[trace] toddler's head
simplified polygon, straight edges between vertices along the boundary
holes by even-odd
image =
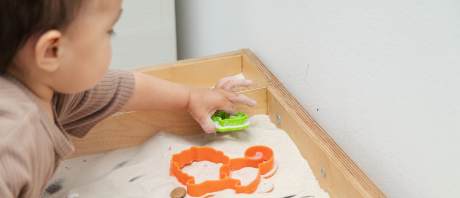
[[[22,81],[28,86],[47,86],[55,91],[63,93],[75,93],[91,88],[99,82],[105,73],[110,63],[112,51],[110,42],[113,27],[121,12],[121,0],[0,0],[0,73],[9,73]]]

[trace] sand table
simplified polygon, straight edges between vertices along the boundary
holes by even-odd
[[[58,169],[56,174],[50,182],[45,193],[42,198],[54,197],[58,198],[89,197],[143,197],[148,198],[169,197],[170,192],[177,187],[184,186],[178,182],[176,178],[169,175],[170,161],[173,154],[178,153],[193,146],[208,146],[222,151],[231,158],[239,158],[244,157],[244,151],[251,146],[258,145],[265,145],[273,149],[278,169],[275,175],[268,179],[262,179],[256,193],[252,194],[235,194],[234,190],[225,190],[216,193],[215,197],[276,197],[280,198],[287,197],[308,197],[323,198],[330,197],[319,186],[307,162],[302,157],[296,146],[285,132],[274,125],[269,119],[267,115],[257,115],[250,118],[251,127],[241,131],[213,134],[202,134],[190,136],[178,136],[161,131],[155,134],[149,139],[139,146],[115,150],[107,153],[81,157],[63,161]],[[205,161],[203,162],[195,162],[183,168],[185,172],[195,177],[196,184],[206,180],[219,179],[218,168],[223,165]],[[247,184],[256,178],[258,168],[244,168],[238,171],[233,172],[232,177],[241,180],[243,185]],[[264,193],[273,187],[274,189],[271,193]]]

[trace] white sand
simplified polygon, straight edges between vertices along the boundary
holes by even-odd
[[[138,147],[125,148],[102,154],[82,157],[63,161],[49,185],[53,185],[55,193],[51,195],[46,191],[42,198],[55,197],[63,198],[69,195],[81,197],[169,197],[170,192],[177,187],[182,186],[175,178],[169,175],[170,161],[173,154],[178,153],[193,146],[209,146],[222,151],[231,158],[239,158],[244,156],[244,151],[252,145],[263,145],[271,147],[274,151],[275,159],[279,169],[274,176],[266,180],[262,180],[257,191],[260,192],[253,194],[235,194],[234,190],[226,190],[216,193],[216,198],[221,197],[276,197],[280,198],[292,195],[299,197],[313,196],[317,198],[323,198],[330,197],[319,186],[308,164],[302,157],[296,146],[285,132],[274,125],[266,115],[257,115],[250,118],[251,127],[241,131],[213,134],[204,134],[189,136],[178,136],[161,131],[157,133]],[[197,183],[211,179],[218,179],[218,168],[223,164],[217,164],[205,161],[206,162],[195,162],[183,168],[184,171],[195,177]],[[247,184],[254,179],[257,174],[257,168],[246,168],[233,172],[232,177],[241,179],[243,184]],[[274,185],[274,190],[269,193],[259,193],[269,190]]]

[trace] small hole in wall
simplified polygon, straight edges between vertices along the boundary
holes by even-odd
[[[319,111],[319,109],[316,110]]]

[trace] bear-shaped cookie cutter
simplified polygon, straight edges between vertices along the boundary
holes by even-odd
[[[189,196],[198,197],[211,193],[227,189],[233,189],[237,193],[243,193],[250,194],[256,191],[261,180],[261,177],[268,178],[274,175],[277,169],[274,160],[274,153],[271,148],[264,146],[252,146],[247,149],[244,154],[244,158],[235,158],[231,159],[222,152],[210,147],[192,147],[172,156],[170,170],[170,175],[176,177],[178,181],[187,187],[187,193]],[[223,165],[219,169],[220,180],[208,180],[199,184],[195,184],[195,178],[183,172],[181,168],[186,165],[195,161],[208,161],[216,163],[222,163]],[[241,186],[241,181],[237,179],[231,178],[231,172],[241,169],[247,167],[259,168],[258,174],[255,180],[245,186]]]

